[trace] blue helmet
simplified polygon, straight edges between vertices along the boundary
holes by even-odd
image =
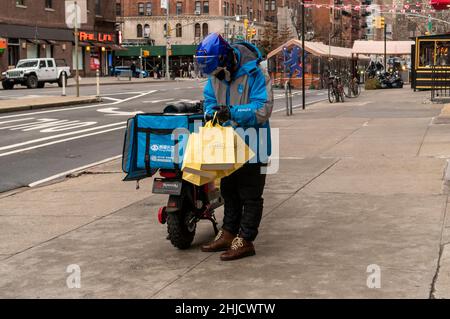
[[[228,42],[222,38],[221,34],[215,33],[210,33],[199,45],[196,54],[195,58],[199,68],[204,74],[210,74],[214,72],[218,67],[222,67],[226,66],[227,59],[229,53],[232,48]]]

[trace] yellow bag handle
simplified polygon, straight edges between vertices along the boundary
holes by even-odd
[[[213,119],[205,123],[204,127],[206,128],[221,127],[221,126],[217,119],[217,110],[214,114]]]

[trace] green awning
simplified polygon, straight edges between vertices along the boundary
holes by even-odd
[[[155,57],[160,56],[162,57],[166,55],[166,46],[134,46],[132,47],[123,47],[128,50],[120,51],[116,51],[115,55],[119,57],[139,57],[141,50],[146,50],[150,52],[150,56]],[[195,55],[196,50],[197,46],[195,45],[172,45],[172,56],[191,56]]]

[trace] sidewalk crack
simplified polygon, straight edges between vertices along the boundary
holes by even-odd
[[[432,125],[427,125],[427,127],[425,131],[420,145],[418,150],[416,154],[416,157],[420,156],[420,154],[422,147],[424,143],[429,130],[431,126]]]
[[[264,219],[271,214],[285,203],[304,189],[318,178],[324,174],[337,164],[342,159],[338,159],[328,166],[317,175],[312,178],[294,192],[287,198],[269,211],[269,212],[264,215],[263,218]]]
[[[439,277],[440,268],[441,264],[441,260],[443,253],[444,248],[448,244],[444,244],[443,241],[444,234],[447,215],[447,211],[448,203],[449,196],[447,195],[445,198],[443,217],[441,228],[441,233],[439,247],[439,251],[436,268],[435,273],[432,280],[430,292],[429,297],[429,299],[436,299],[436,284]]]

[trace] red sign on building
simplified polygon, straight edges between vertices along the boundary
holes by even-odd
[[[79,35],[79,40],[82,41],[86,41],[101,42],[110,43],[114,42],[114,37],[112,34],[104,33],[84,32],[80,32]]]
[[[439,10],[446,10],[450,9],[450,0],[431,0],[430,3],[430,4],[434,9]]]

